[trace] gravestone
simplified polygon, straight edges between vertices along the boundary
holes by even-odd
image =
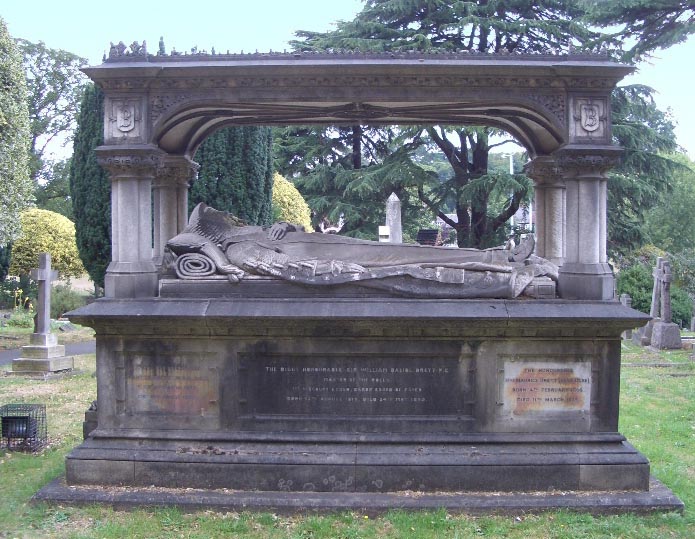
[[[392,243],[402,243],[401,203],[400,200],[394,192],[389,197],[386,204],[386,225],[389,229],[389,241]]]
[[[30,338],[30,344],[22,347],[20,357],[12,361],[12,373],[23,374],[48,373],[73,369],[74,364],[73,356],[65,356],[65,346],[57,344],[57,336],[50,331],[50,306],[51,282],[57,279],[59,273],[51,268],[51,258],[49,253],[40,253],[39,258],[39,267],[31,271],[31,278],[38,282],[38,298],[34,332]]]
[[[670,284],[672,280],[672,276],[670,262],[659,257],[657,261],[657,265],[653,273],[655,281],[652,308],[652,316],[656,315],[655,320],[652,326],[651,346],[658,349],[681,349],[682,346],[680,334],[680,327],[676,324],[672,322],[672,317],[670,293]]]
[[[620,295],[620,303],[626,307],[631,308],[632,306],[632,297],[628,294],[625,293]],[[632,340],[633,336],[633,330],[630,329],[623,332],[622,337],[623,340]]]

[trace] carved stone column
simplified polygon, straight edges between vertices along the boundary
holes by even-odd
[[[554,158],[549,156],[539,156],[525,166],[526,174],[534,180],[535,205],[536,217],[535,221],[536,241],[536,254],[545,258],[560,266],[564,264],[566,240],[565,236],[566,208],[565,185],[560,171]]]
[[[105,281],[105,296],[110,297],[128,298],[141,297],[154,297],[157,292],[157,273],[153,261],[151,195],[152,182],[164,152],[154,146],[146,145],[123,145],[121,146],[101,146],[96,150],[99,163],[109,174],[111,182],[112,200],[112,260],[107,270]]]
[[[617,162],[622,150],[611,146],[575,146],[564,148],[555,154],[566,186],[566,222],[565,261],[560,271],[559,292],[561,297],[567,299],[609,300],[614,298],[614,280],[612,270],[607,262],[606,246],[607,212],[607,179],[606,174]]]
[[[185,156],[166,155],[161,159],[153,185],[154,217],[154,260],[157,265],[161,264],[166,242],[184,229],[187,223],[188,211],[188,190],[190,181],[195,179],[199,166]]]

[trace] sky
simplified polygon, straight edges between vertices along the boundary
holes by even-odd
[[[92,0],[0,0],[0,15],[5,21],[12,36],[35,42],[42,41],[51,48],[62,49],[86,58],[91,65],[100,64],[111,43],[122,41],[127,44],[146,40],[149,52],[156,52],[160,36],[164,38],[167,50],[187,51],[194,47],[221,52],[253,52],[282,51],[290,48],[287,44],[297,30],[325,31],[332,29],[337,20],[351,20],[363,5],[362,0],[186,0],[145,0],[122,3],[99,3]],[[695,104],[692,97],[695,70],[692,66],[695,55],[695,37],[691,37],[689,41],[658,52],[650,62],[640,65],[638,73],[625,79],[621,84],[645,84],[655,89],[657,106],[663,110],[670,109],[676,124],[677,141],[695,160]]]

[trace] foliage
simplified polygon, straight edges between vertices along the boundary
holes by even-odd
[[[29,176],[28,161],[28,153],[30,142],[29,117],[27,106],[27,91],[21,56],[7,30],[4,20],[0,17],[0,245],[5,245],[17,237],[19,233],[19,213],[32,204],[33,198],[33,185]]]
[[[646,241],[672,253],[681,253],[685,251],[695,249],[695,220],[692,215],[695,207],[695,164],[683,154],[675,154],[666,158],[680,165],[671,176],[669,196],[660,200],[646,212],[642,231]]]
[[[65,313],[73,310],[85,305],[87,301],[87,296],[72,289],[70,285],[60,285],[52,287],[51,294],[51,318],[56,319],[60,318]]]
[[[104,97],[100,89],[94,85],[88,85],[85,89],[80,108],[74,140],[73,153],[69,167],[69,186],[76,231],[76,240],[81,259],[92,281],[98,286],[103,288],[106,269],[111,260],[111,188],[105,171],[99,166],[94,149],[103,143],[103,129]]]
[[[71,198],[69,177],[71,164],[71,158],[47,163],[44,167],[45,183],[37,185],[36,192],[36,204],[38,208],[53,211],[62,215],[72,220],[74,218]]]
[[[621,60],[631,62],[643,59],[658,49],[665,49],[675,44],[685,41],[689,35],[695,32],[695,7],[691,0],[622,0],[618,2],[601,0],[580,0],[579,4],[588,10],[588,21],[600,26],[613,28],[610,34],[601,36],[601,40],[619,47]]]
[[[628,293],[632,300],[632,307],[642,312],[649,314],[651,309],[651,301],[654,282],[653,269],[656,265],[657,256],[671,259],[668,254],[652,246],[647,246],[633,253],[631,258],[624,261],[625,267],[617,273],[617,288],[618,294]],[[693,311],[693,301],[686,291],[680,285],[677,269],[672,266],[672,271],[674,279],[670,287],[670,291],[672,314],[672,321],[682,327],[689,327]]]
[[[684,172],[685,166],[680,158],[673,153],[677,148],[673,122],[669,114],[659,110],[654,102],[652,89],[641,85],[618,87],[613,93],[611,103],[614,141],[625,149],[620,165],[610,172],[608,186],[608,229],[608,246],[612,256],[627,252],[644,243],[648,238],[644,224],[645,214],[662,201],[671,188],[675,175]]]
[[[275,172],[273,182],[272,200],[273,210],[273,221],[285,221],[290,223],[302,225],[307,232],[312,232],[311,219],[311,212],[309,207],[303,197],[292,183],[279,174]]]
[[[0,245],[0,283],[4,282],[8,274],[11,258],[11,254],[12,244],[8,244],[4,246]]]
[[[52,267],[58,271],[62,277],[79,276],[85,273],[85,269],[80,260],[75,241],[75,227],[73,223],[62,215],[45,210],[31,209],[21,213],[22,234],[13,244],[10,272],[15,275],[29,274],[32,269],[37,267],[39,254],[43,252],[50,252],[52,261]]]
[[[200,146],[194,156],[200,167],[197,180],[193,184],[189,193],[189,211],[199,203],[204,202],[217,209],[231,213],[239,217],[249,224],[268,225],[272,219],[272,188],[273,182],[272,159],[272,137],[270,128],[264,127],[245,126],[223,128],[209,136]]]
[[[354,172],[351,178],[343,180],[347,187],[356,183],[366,200],[378,200],[384,184],[391,182],[402,191],[411,190],[419,202],[457,231],[458,246],[487,247],[505,236],[506,222],[531,195],[531,182],[522,174],[509,174],[504,170],[493,173],[489,170],[489,152],[496,144],[490,138],[503,132],[487,127],[436,126],[417,126],[410,128],[397,127],[386,130],[386,155],[373,154],[369,172]],[[440,0],[413,2],[402,0],[370,0],[353,21],[338,23],[336,30],[324,33],[300,31],[292,45],[298,50],[320,50],[357,49],[371,51],[426,51],[432,49],[452,51],[493,52],[565,52],[571,43],[581,43],[596,39],[599,34],[576,21],[584,12],[571,3],[560,1],[547,1],[540,6],[523,0],[512,0],[504,2],[447,2]],[[415,153],[420,148],[443,154],[449,166],[447,175],[440,179],[416,160]],[[352,155],[352,166],[340,161],[323,163],[327,167],[357,170],[355,152],[361,150],[363,157],[367,152],[354,145],[342,148],[341,155]],[[324,198],[323,205],[330,205],[327,213],[336,214],[339,202]],[[316,210],[315,198],[320,199],[320,193],[313,194],[308,203]],[[346,177],[344,170],[332,173],[335,178]],[[449,218],[446,213],[456,213],[456,219]],[[401,198],[401,192],[390,187],[386,191],[394,190]],[[317,171],[307,166],[310,175]],[[378,146],[378,141],[372,139],[372,146]],[[373,197],[367,192],[374,187]]]
[[[35,182],[48,171],[41,172],[48,164],[43,160],[46,150],[50,143],[62,137],[67,144],[75,128],[83,87],[87,79],[79,69],[87,64],[87,60],[67,51],[49,48],[43,42],[33,43],[23,39],[18,39],[17,44],[22,54],[28,89],[28,101],[31,137],[31,148],[30,175]]]

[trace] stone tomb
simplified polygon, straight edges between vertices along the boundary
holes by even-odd
[[[82,309],[71,317],[98,330],[98,427],[67,459],[67,483],[283,491],[387,492],[392,491],[649,490],[649,462],[617,433],[620,343],[620,332],[644,322],[646,317],[615,303],[594,303],[487,300],[416,300],[400,298],[313,298],[182,299],[163,297],[153,301],[107,299]]]
[[[43,491],[43,499],[92,502],[95,490],[79,485],[114,485],[236,489],[222,506],[274,508],[284,490],[291,494],[278,504],[295,509],[393,507],[443,491],[471,494],[440,505],[467,510],[476,492],[578,491],[573,508],[608,503],[616,510],[652,509],[682,509],[680,501],[649,484],[649,462],[618,433],[620,332],[646,323],[647,317],[614,301],[614,278],[607,257],[607,174],[621,156],[611,133],[610,94],[618,81],[633,70],[601,56],[385,53],[149,56],[144,47],[114,47],[104,64],[84,70],[105,93],[104,142],[96,156],[110,175],[112,191],[112,260],[106,275],[106,297],[71,314],[71,319],[95,328],[97,337],[98,427],[66,459],[66,487]],[[196,177],[195,150],[210,132],[228,125],[337,125],[366,124],[492,125],[506,130],[530,152],[526,172],[534,181],[536,254],[558,265],[557,299],[408,299],[377,290],[317,290],[282,281],[262,282],[223,280],[171,281],[165,273],[166,246],[187,228],[188,184]],[[143,503],[179,503],[156,489],[147,491]],[[533,494],[520,508],[550,507],[552,503]],[[423,491],[418,497],[392,494],[410,490]]]

